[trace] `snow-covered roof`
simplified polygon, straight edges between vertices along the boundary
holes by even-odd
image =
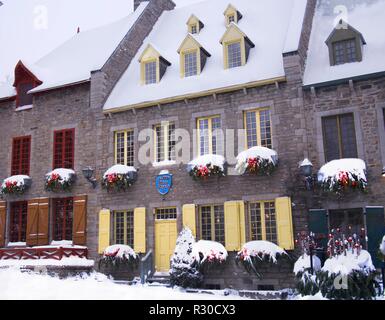
[[[311,37],[306,69],[304,76],[304,86],[315,86],[326,83],[341,80],[354,78],[378,73],[385,72],[385,61],[384,57],[385,47],[385,0],[363,1],[353,0],[346,4],[348,13],[344,20],[363,35],[366,43],[363,47],[363,58],[362,62],[349,63],[330,67],[328,46],[325,43],[335,26],[339,21],[333,11],[330,1],[322,0],[318,6],[315,15]]]
[[[143,2],[135,12],[116,22],[97,28],[77,34],[57,48],[33,64],[23,62],[33,74],[43,82],[43,84],[30,91],[35,92],[61,87],[67,85],[88,81],[91,76],[91,71],[100,70],[139,17],[148,4],[148,2]],[[8,83],[0,84],[0,99],[7,98],[15,95],[16,93],[13,87]]]
[[[285,77],[282,54],[288,51],[294,51],[298,49],[299,42],[307,0],[261,0],[257,1],[243,0],[208,0],[198,3],[164,12],[145,41],[130,65],[116,86],[105,104],[104,109],[110,111],[116,108],[147,104],[168,99],[195,95],[202,92],[208,92],[265,80]],[[256,46],[251,50],[246,66],[225,70],[223,60],[223,48],[219,41],[226,31],[225,18],[223,14],[230,2],[242,13],[243,17],[238,23],[239,27]],[[186,22],[193,13],[200,20],[206,25],[199,34],[193,36],[211,55],[200,75],[184,78],[180,77],[180,57],[177,51],[188,33]],[[140,67],[139,58],[149,43],[160,50],[163,57],[173,64],[167,70],[160,82],[156,84],[142,85],[140,79]]]

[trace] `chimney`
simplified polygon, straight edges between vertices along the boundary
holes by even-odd
[[[151,0],[134,0],[134,11],[136,11],[139,6],[142,2],[147,2]]]

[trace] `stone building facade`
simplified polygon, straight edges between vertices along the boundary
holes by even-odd
[[[281,236],[279,228],[286,228],[285,234],[290,240],[287,250],[294,260],[298,255],[298,250],[294,250],[294,239],[299,232],[317,229],[323,220],[311,218],[314,212],[321,215],[337,209],[378,208],[384,206],[381,172],[385,157],[384,109],[385,105],[385,78],[381,77],[325,86],[303,86],[308,52],[317,0],[309,0],[303,9],[304,15],[295,45],[280,53],[284,76],[271,78],[226,88],[199,92],[194,97],[186,96],[160,102],[154,99],[141,107],[124,107],[107,110],[106,102],[134,63],[138,63],[136,57],[159,22],[163,23],[163,13],[175,10],[171,0],[150,0],[145,7],[135,0],[135,6],[143,10],[104,64],[99,70],[90,70],[90,80],[33,94],[33,108],[17,111],[15,97],[0,98],[0,127],[4,129],[0,141],[0,149],[10,151],[0,153],[0,181],[11,175],[12,151],[12,138],[31,135],[31,157],[29,174],[33,180],[30,189],[21,196],[4,196],[0,205],[0,226],[3,246],[10,242],[10,208],[13,202],[28,201],[32,203],[41,198],[49,200],[48,235],[40,245],[48,245],[53,239],[54,199],[86,196],[86,212],[84,226],[84,242],[74,243],[87,247],[89,257],[97,262],[106,246],[115,244],[117,238],[116,213],[126,215],[124,237],[142,257],[152,250],[156,271],[166,271],[156,265],[159,242],[157,224],[159,210],[171,208],[175,214],[176,235],[184,226],[193,226],[198,241],[202,239],[201,207],[223,206],[225,210],[236,202],[241,221],[238,226],[238,243],[227,248],[230,255],[223,269],[212,272],[206,277],[205,286],[212,288],[263,289],[279,289],[293,286],[293,259],[278,265],[262,267],[263,279],[252,276],[235,264],[235,256],[245,242],[255,240],[251,233],[250,204],[268,203],[277,205],[283,199],[290,205],[284,210],[288,221],[276,221],[275,232],[277,242]],[[198,119],[219,115],[222,129],[235,129],[234,146],[234,157],[243,149],[244,139],[240,130],[245,130],[245,112],[269,109],[272,138],[272,147],[278,154],[280,161],[272,176],[232,175],[200,181],[193,180],[187,171],[187,163],[172,163],[160,165],[142,164],[139,159],[140,148],[149,142],[139,136],[142,131],[163,123],[173,123],[176,129],[183,129],[189,134],[191,159],[195,157],[194,148]],[[339,113],[353,113],[357,137],[357,157],[365,160],[368,169],[369,193],[348,195],[342,199],[327,195],[318,190],[307,191],[298,164],[305,158],[309,158],[316,170],[326,163],[324,156],[322,118]],[[44,175],[52,169],[54,149],[54,131],[75,128],[74,164],[77,180],[71,192],[52,193],[44,190]],[[116,133],[133,132],[133,165],[138,172],[138,180],[125,192],[109,192],[101,187],[101,181],[106,170],[117,164],[116,151]],[[156,179],[165,169],[172,175],[173,182],[171,190],[164,196],[157,191]],[[81,171],[85,167],[93,168],[98,184],[94,190]],[[319,229],[328,234],[328,225]],[[224,232],[231,229],[224,221]],[[206,24],[204,32],[209,32],[210,23]],[[228,242],[224,233],[224,245]],[[190,216],[186,218],[187,209]]]

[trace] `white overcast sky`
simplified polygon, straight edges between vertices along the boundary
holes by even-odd
[[[32,63],[74,35],[79,26],[81,30],[86,30],[115,21],[129,14],[133,9],[132,0],[22,0],[1,0],[4,5],[0,7],[0,81],[3,81],[7,75],[13,73],[13,69],[18,60],[23,59],[30,63]],[[173,0],[179,6],[183,6],[195,2],[200,0]]]

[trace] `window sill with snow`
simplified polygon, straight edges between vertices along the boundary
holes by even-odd
[[[255,175],[270,176],[274,171],[278,165],[278,156],[277,152],[268,148],[262,147],[253,147],[241,153],[237,156],[237,161],[236,170],[241,176],[247,173]]]
[[[214,176],[221,177],[226,176],[227,169],[227,165],[226,161],[224,157],[219,155],[208,154],[208,155],[201,156],[193,160],[187,165],[187,169],[191,177],[195,180],[205,180],[209,178]]]
[[[62,191],[67,192],[71,191],[71,189],[76,179],[76,175],[74,171],[70,169],[59,168],[61,169],[56,169],[46,174],[45,179],[45,187],[46,191],[54,192],[58,192]]]
[[[4,180],[1,186],[1,189],[0,194],[7,195],[20,195],[24,194],[31,185],[32,184],[32,180],[29,176],[23,175],[15,175],[17,176],[12,176]]]
[[[106,171],[103,176],[102,187],[109,192],[122,192],[126,191],[136,182],[138,177],[137,170],[133,167],[122,165],[115,165]]]

